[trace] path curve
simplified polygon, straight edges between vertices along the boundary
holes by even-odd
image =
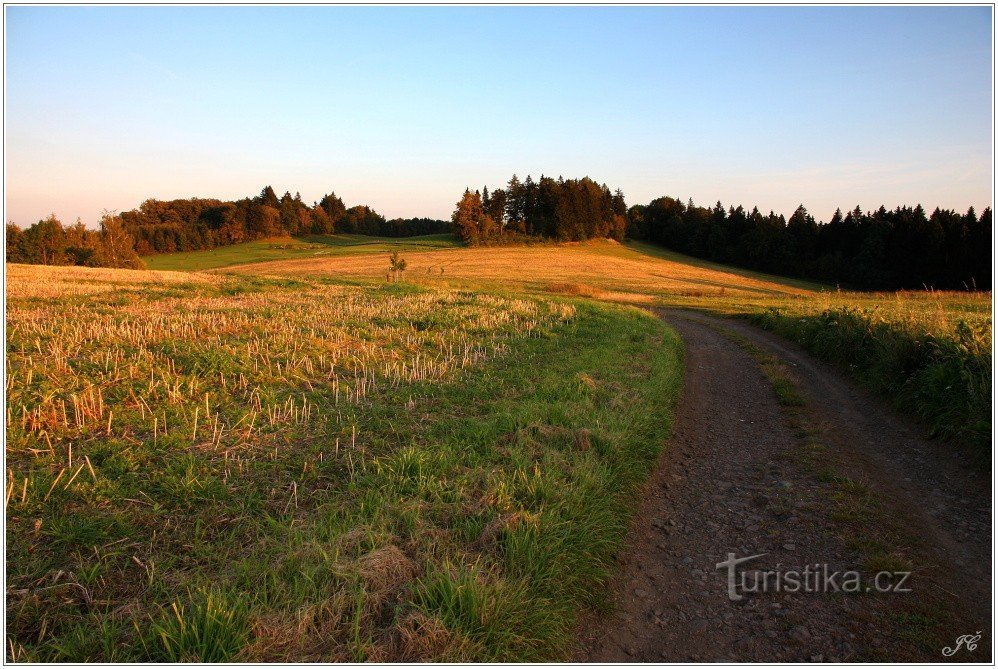
[[[983,630],[978,650],[951,659],[977,662],[990,660],[991,506],[988,476],[963,466],[953,451],[920,436],[921,430],[831,368],[780,337],[740,321],[675,310],[661,310],[660,315],[679,332],[686,346],[684,391],[675,417],[674,434],[642,495],[625,548],[618,557],[621,569],[613,590],[614,612],[582,621],[576,661],[781,661],[944,660],[942,656],[898,634],[896,594],[861,596],[782,592],[729,601],[724,571],[715,569],[731,552],[740,557],[766,553],[745,568],[797,570],[821,562],[836,570],[863,570],[862,558],[828,515],[830,485],[817,480],[792,455],[801,449],[802,436],[753,358],[716,328],[731,330],[784,362],[807,400],[807,422],[818,427],[837,470],[866,485],[903,529],[924,539],[909,557],[916,568],[913,586],[942,590],[942,605],[952,612],[954,636]]]

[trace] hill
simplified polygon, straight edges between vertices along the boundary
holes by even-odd
[[[422,285],[467,285],[528,289],[596,296],[611,296],[632,301],[648,301],[655,296],[668,294],[692,297],[719,296],[769,296],[803,294],[822,288],[817,284],[780,278],[743,270],[736,270],[663,252],[643,244],[623,244],[606,240],[575,243],[488,247],[464,247],[429,251],[416,247],[403,255],[409,264],[404,279]],[[230,266],[223,271],[242,274],[274,276],[322,276],[346,278],[384,279],[388,265],[386,255],[355,251],[355,247],[340,247],[339,252],[310,257],[296,257]],[[405,250],[400,244],[392,244],[390,248]],[[388,247],[371,247],[385,252]]]
[[[444,234],[396,238],[348,234],[318,235],[290,236],[264,239],[206,250],[151,255],[144,258],[147,268],[159,270],[195,271],[227,267],[235,265],[280,260],[387,252],[392,250],[415,251],[449,248],[460,245],[456,237]]]

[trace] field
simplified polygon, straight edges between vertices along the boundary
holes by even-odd
[[[372,241],[342,237],[274,242],[156,258],[150,265],[212,271],[130,271],[7,265],[7,656],[20,661],[543,660],[568,658],[578,612],[601,607],[638,486],[666,439],[680,380],[682,344],[661,321],[635,306],[677,306],[748,318],[804,345],[889,397],[941,436],[990,456],[991,294],[859,294],[717,266],[638,244],[597,243],[468,249],[447,238]],[[387,249],[400,249],[409,264],[401,283],[386,283]]]
[[[879,294],[842,291],[834,287],[720,266],[645,244],[592,241],[588,243],[476,249],[463,248],[407,254],[406,281],[426,286],[516,288],[538,294],[563,294],[644,305],[677,306],[742,317],[780,333],[839,366],[926,424],[931,433],[968,447],[972,457],[983,463],[990,461],[992,344],[991,294],[928,291]],[[334,258],[291,259],[229,267],[227,271],[255,275],[335,277],[376,281],[384,276],[387,261],[380,255],[345,255]]]
[[[8,266],[7,464],[8,654],[12,659],[63,661],[536,659],[566,656],[576,610],[596,604],[628,516],[628,493],[645,475],[664,440],[679,377],[680,342],[656,319],[633,308],[392,284],[358,288],[317,279],[273,279]]]
[[[569,293],[647,303],[664,294],[693,297],[806,295],[815,285],[744,271],[734,272],[704,263],[687,262],[683,256],[664,258],[650,252],[647,245],[625,245],[610,241],[590,242],[507,247],[465,248],[404,254],[409,266],[404,275],[407,282],[430,286],[464,286]],[[355,279],[384,280],[388,268],[385,254],[344,254],[334,258],[302,258],[229,266],[225,271],[239,274],[277,276],[325,276]]]
[[[449,235],[429,235],[404,238],[385,238],[343,234],[333,235],[310,235],[259,240],[210,250],[151,255],[143,259],[149,269],[176,271],[201,270],[225,267],[240,264],[299,258],[333,257],[346,254],[386,253],[392,250],[407,251],[420,251],[450,248],[458,244],[457,239]]]

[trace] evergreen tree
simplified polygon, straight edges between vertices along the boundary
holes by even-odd
[[[273,189],[270,185],[266,185],[262,190],[258,199],[259,199],[260,204],[271,207],[275,209],[279,208],[280,202]]]

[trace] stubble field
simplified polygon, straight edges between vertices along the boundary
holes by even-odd
[[[359,287],[316,280],[247,278],[8,266],[6,515],[8,522],[7,655],[14,660],[66,661],[538,659],[565,655],[576,610],[596,603],[627,520],[627,492],[642,479],[664,439],[678,379],[679,342],[660,322],[636,310],[551,299],[394,285]]]

